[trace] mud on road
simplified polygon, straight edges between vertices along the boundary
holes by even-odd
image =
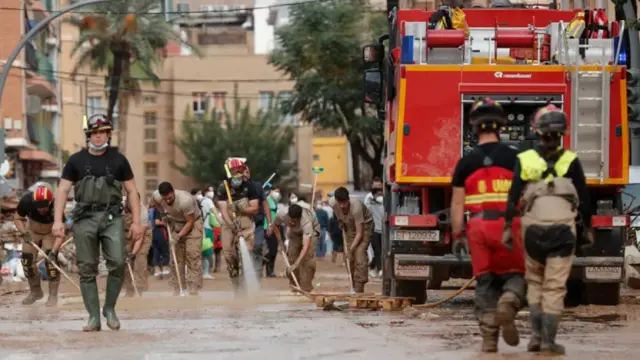
[[[0,327],[0,359],[104,359],[303,359],[540,359],[544,357],[525,353],[530,330],[526,309],[519,314],[517,324],[523,338],[519,347],[511,348],[501,341],[499,354],[482,355],[479,351],[481,340],[473,314],[473,290],[467,291],[452,301],[438,308],[421,311],[417,316],[410,316],[403,312],[364,311],[324,312],[304,298],[290,294],[286,279],[263,279],[261,295],[253,300],[234,301],[227,277],[222,275],[214,280],[207,280],[200,297],[172,297],[165,280],[150,278],[150,291],[141,298],[121,298],[116,309],[123,324],[120,331],[111,331],[103,324],[103,331],[96,333],[84,333],[80,330],[87,317],[77,290],[68,283],[61,286],[62,295],[57,309],[44,308],[44,299],[29,307],[20,304],[26,293],[6,294],[6,283],[0,292]],[[625,291],[621,305],[614,307],[589,306],[568,309],[560,329],[559,342],[567,346],[567,359],[636,359],[640,350],[637,338],[640,327],[640,292]],[[343,268],[328,262],[320,264],[316,281],[317,291],[346,291],[347,283]],[[430,301],[435,301],[455,291],[460,281],[446,282],[443,290],[429,291]],[[367,285],[367,291],[379,291],[381,282],[374,280]]]

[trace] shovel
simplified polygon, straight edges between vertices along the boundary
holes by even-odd
[[[345,258],[345,259],[350,285],[350,292],[349,290],[350,295],[355,295],[356,293],[353,286],[353,280],[351,271],[350,266],[350,257],[349,246],[347,240],[346,234],[343,232],[343,236],[344,242],[343,242],[345,254],[349,255]]]
[[[176,275],[180,290],[180,296],[184,297],[186,294],[184,291],[182,284],[181,279],[179,268],[176,256],[175,247],[174,245],[170,245],[171,251],[176,272]],[[169,239],[170,244],[172,244],[173,243],[172,238],[172,232],[170,227],[167,223],[167,227]]]
[[[39,247],[35,244],[35,243],[31,242],[29,244],[33,246],[38,252],[41,255],[60,272],[66,279],[70,282],[80,291],[81,291],[80,287],[58,266],[55,262],[49,260],[47,254]]]
[[[141,295],[138,290],[135,280],[134,274],[132,269],[131,264],[128,260],[127,263],[128,270],[131,278],[131,280],[135,292],[138,297],[141,297]]]

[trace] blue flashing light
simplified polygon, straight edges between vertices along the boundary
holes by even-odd
[[[414,58],[414,36],[408,35],[402,36],[401,57],[401,64],[414,64],[413,56]]]
[[[623,39],[622,41],[623,41],[621,48],[620,46],[620,54],[619,54],[617,63],[620,65],[625,65],[626,67],[627,62],[626,43]],[[618,48],[618,44],[621,38],[620,36],[617,36],[613,38],[614,42],[614,53]]]

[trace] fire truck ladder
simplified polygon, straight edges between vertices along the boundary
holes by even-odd
[[[609,133],[610,79],[611,73],[607,70],[608,58],[606,49],[612,45],[590,44],[586,45],[576,44],[575,59],[571,73],[571,121],[570,132],[571,146],[580,158],[584,168],[586,177],[599,179],[601,184],[608,177],[609,161]],[[586,51],[591,48],[602,49],[602,57],[598,65],[589,65],[592,70],[596,66],[600,69],[585,71],[580,70],[581,58],[579,48]]]

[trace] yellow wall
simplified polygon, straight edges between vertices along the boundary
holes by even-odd
[[[327,194],[333,192],[338,187],[342,186],[346,187],[348,182],[348,164],[347,139],[343,136],[338,137],[318,137],[313,139],[313,167],[323,167],[324,171],[318,176],[317,185],[317,189],[322,190],[325,200]]]

